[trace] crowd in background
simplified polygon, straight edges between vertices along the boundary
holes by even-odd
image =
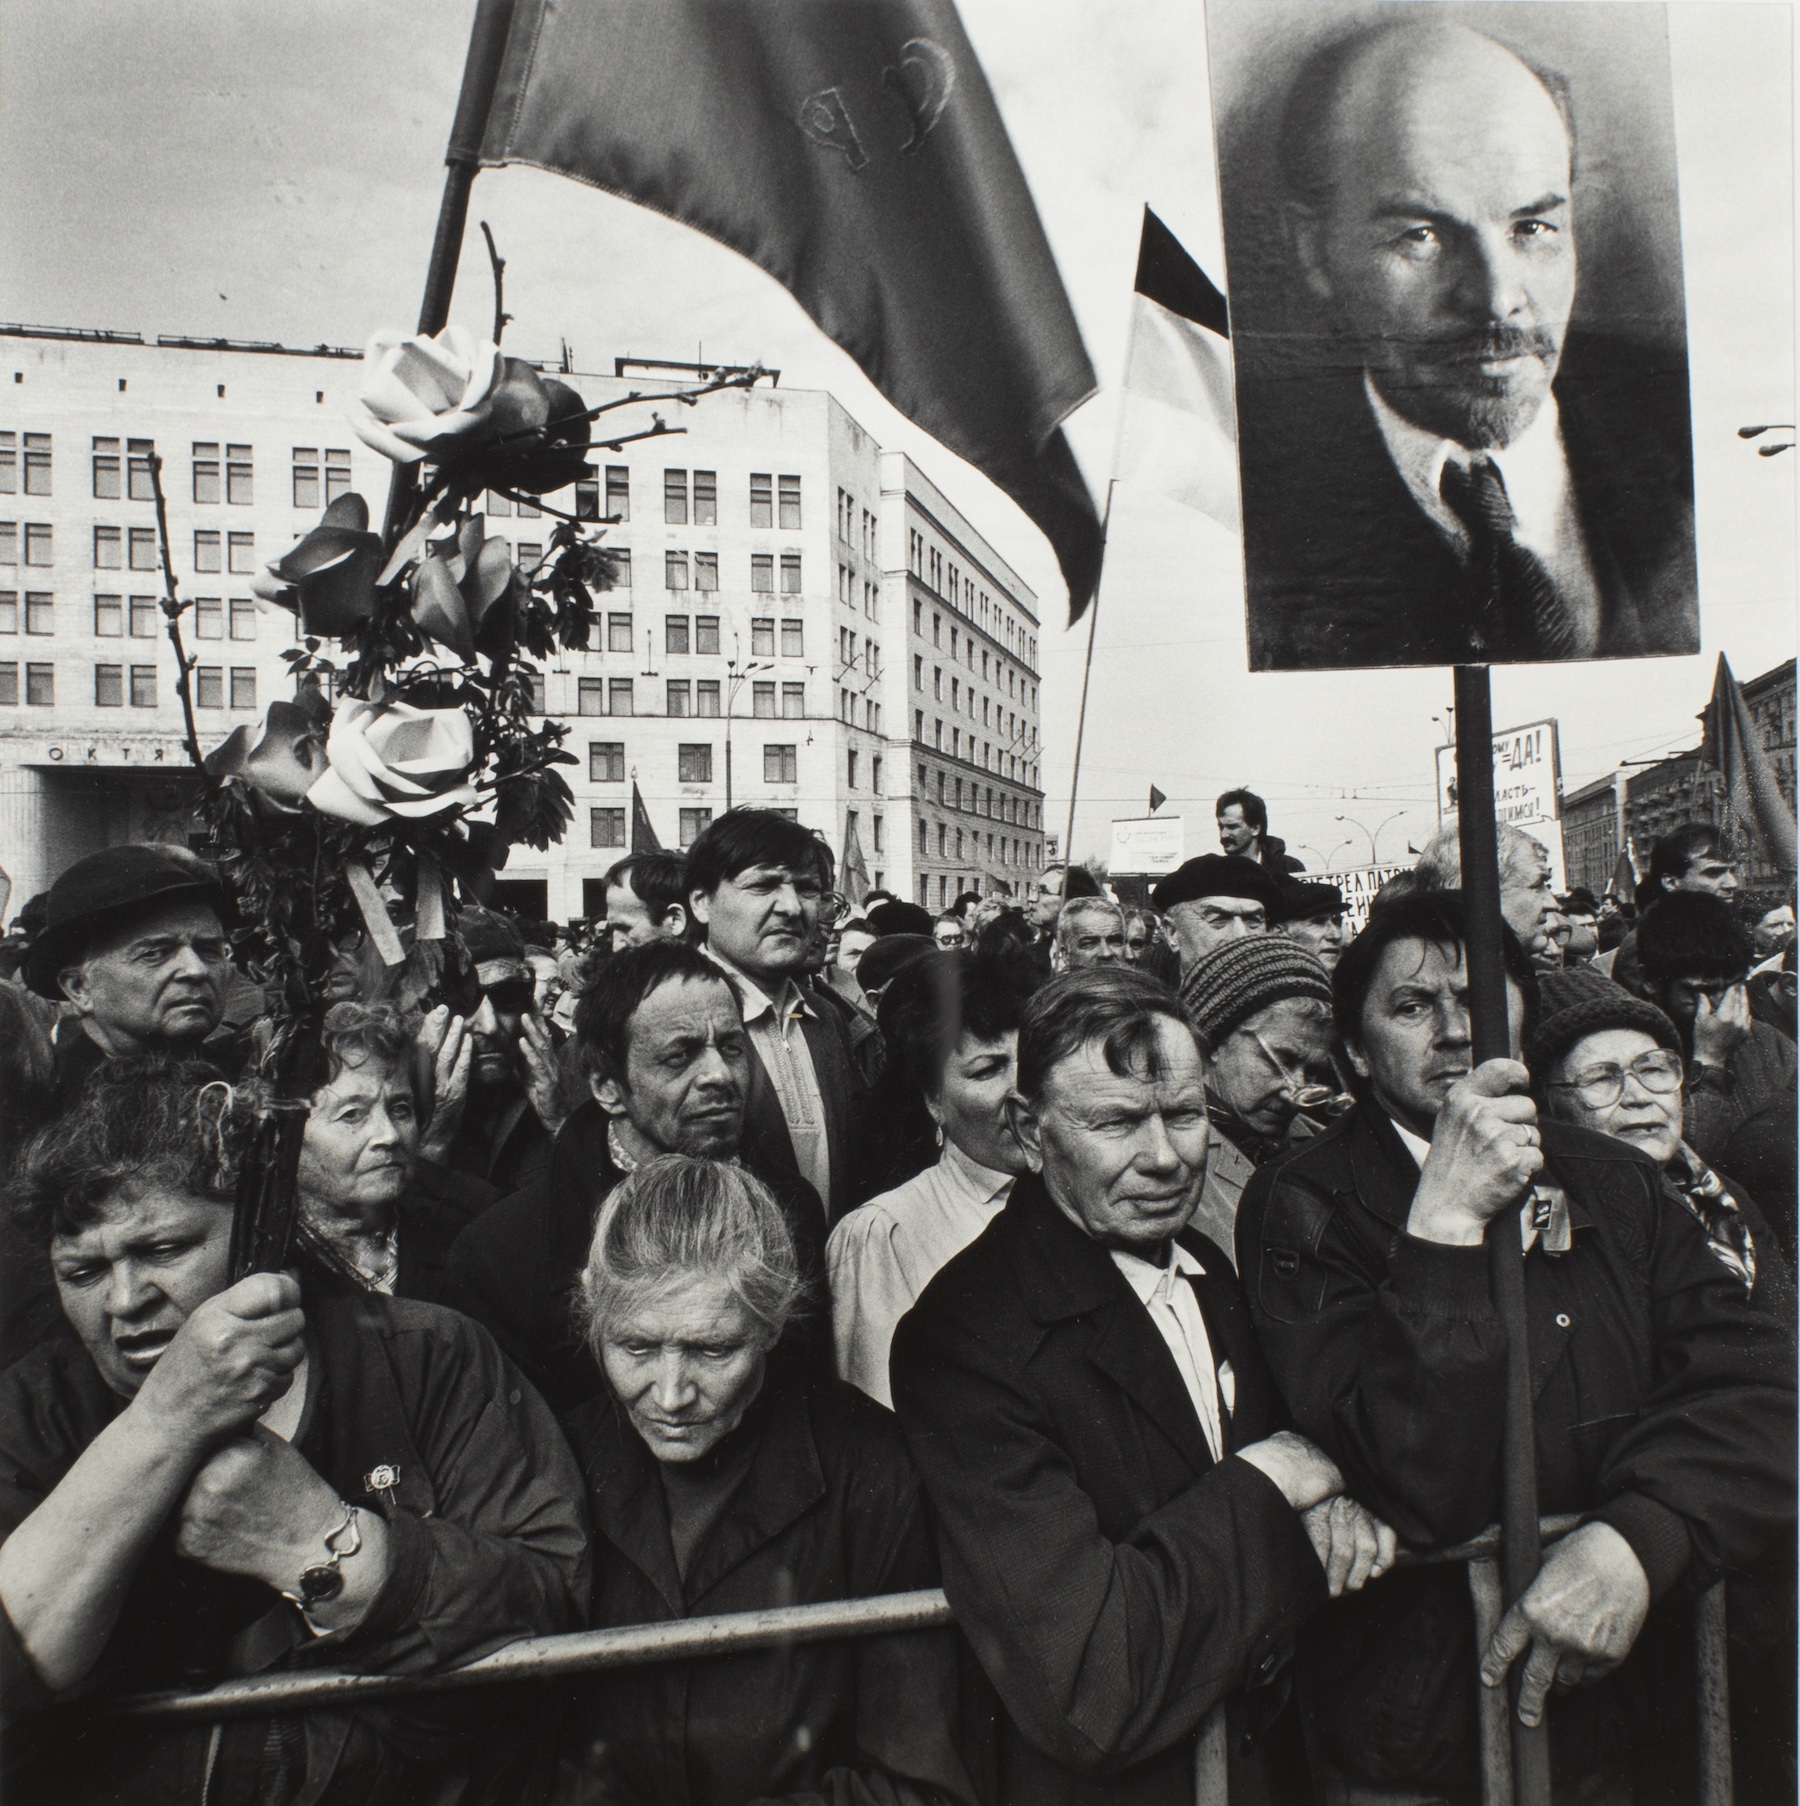
[[[683,854],[634,854],[607,873],[603,919],[550,925],[467,904],[454,954],[387,965],[361,934],[335,949],[308,1070],[295,1249],[287,1270],[231,1278],[239,1176],[263,1117],[269,1000],[233,956],[234,917],[213,866],[179,846],[116,846],[69,867],[0,942],[0,1147],[9,1177],[0,1348],[0,1761],[18,1800],[741,1802],[1189,1802],[1210,1758],[1238,1801],[1445,1802],[1477,1798],[1477,1690],[1522,1671],[1521,1713],[1548,1711],[1560,1801],[1695,1798],[1692,1601],[1726,1577],[1739,1801],[1794,1797],[1795,916],[1792,895],[1746,899],[1729,846],[1704,822],[1663,838],[1633,899],[1554,892],[1543,846],[1505,826],[1498,843],[1512,1057],[1474,1067],[1458,833],[1445,826],[1355,928],[1338,887],[1300,870],[1248,789],[1218,799],[1219,845],[1125,903],[1086,867],[1052,868],[1029,901],[967,893],[938,914],[878,891],[851,902],[821,838],[773,811],[728,811]],[[71,1733],[70,1703],[296,1667],[424,1672],[536,1635],[942,1586],[956,1625],[287,1716]],[[1484,1652],[1459,1568],[1394,1566],[1398,1548],[1455,1544],[1497,1518],[1505,1340],[1487,1290],[1484,1237],[1516,1220],[1525,1243],[1542,1510],[1582,1515]]]

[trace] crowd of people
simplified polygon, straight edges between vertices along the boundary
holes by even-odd
[[[1547,1717],[1558,1801],[1691,1801],[1697,1795],[1692,1620],[1699,1593],[1726,1580],[1738,1800],[1794,1797],[1795,921],[1791,898],[1747,909],[1729,847],[1704,823],[1663,839],[1633,900],[1554,893],[1543,847],[1499,830],[1510,1057],[1473,1060],[1465,904],[1453,825],[1352,924],[1340,890],[1297,869],[1252,791],[1219,799],[1219,846],[1125,903],[1084,867],[1051,870],[1028,903],[968,892],[940,914],[880,892],[849,902],[823,839],[775,811],[727,811],[685,853],[632,855],[606,875],[604,919],[555,930],[468,903],[454,918],[459,956],[387,966],[355,935],[337,949],[312,1039],[292,1258],[240,1277],[245,1163],[266,1158],[268,998],[234,959],[234,915],[213,866],[175,845],[118,845],[72,864],[0,942],[6,1231],[0,1385],[0,1756],[9,1800],[266,1806],[387,1801],[880,1806],[1190,1806],[1199,1777],[1238,1805],[1415,1806],[1480,1798],[1478,1698],[1514,1678],[1526,1721]],[[525,1638],[941,1587],[954,1623],[217,1722],[109,1717],[109,1699],[291,1669],[430,1674]],[[1488,1288],[1485,1239],[1522,1236],[1541,1510],[1580,1517],[1484,1645],[1461,1568],[1399,1559],[1466,1540],[1499,1516],[1507,1340]]]

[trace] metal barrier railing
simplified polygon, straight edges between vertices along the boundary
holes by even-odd
[[[209,1722],[318,1710],[342,1710],[379,1701],[473,1687],[526,1682],[654,1662],[701,1658],[776,1646],[929,1630],[953,1623],[951,1608],[941,1588],[906,1593],[712,1616],[519,1640],[458,1668],[400,1675],[306,1670],[232,1680],[200,1692],[163,1692],[88,1703],[88,1709],[137,1721]],[[1701,1595],[1696,1608],[1695,1641],[1699,1719],[1700,1806],[1732,1806],[1724,1582]],[[1478,1649],[1485,1647],[1503,1612],[1498,1562],[1500,1532],[1496,1526],[1465,1543],[1437,1550],[1399,1552],[1397,1567],[1467,1563]],[[1511,1806],[1513,1793],[1508,1690],[1481,1688],[1480,1695],[1482,1806]],[[1196,1749],[1196,1806],[1225,1806],[1226,1724],[1220,1707],[1202,1723]],[[1578,1527],[1579,1515],[1542,1518],[1539,1537],[1548,1544]]]

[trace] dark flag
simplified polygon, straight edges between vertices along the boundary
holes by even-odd
[[[1758,835],[1773,863],[1788,874],[1796,868],[1796,827],[1794,815],[1781,792],[1775,770],[1724,654],[1719,655],[1713,694],[1704,715],[1703,760],[1725,778],[1728,803],[1737,821]]]
[[[1166,797],[1156,785],[1152,784],[1149,790],[1149,811],[1152,815],[1167,801]]]
[[[1628,901],[1634,898],[1637,880],[1629,849],[1621,848],[1612,876],[1607,887],[1607,895],[1621,901]]]
[[[519,0],[483,145],[484,164],[525,164],[559,172],[663,212],[740,252],[778,279],[900,410],[1008,492],[1051,540],[1078,616],[1098,583],[1100,520],[1059,423],[1095,390],[1095,378],[1040,222],[985,77],[949,0]]]
[[[860,841],[855,811],[849,811],[847,818],[843,858],[841,864],[841,885],[843,892],[853,905],[860,907],[871,888],[868,871]]]
[[[1140,484],[1212,518],[1235,534],[1240,528],[1234,393],[1226,299],[1166,226],[1147,206],[1144,211],[1127,366],[1117,476],[1120,481]]]
[[[635,777],[632,784],[632,819],[630,841],[630,850],[633,855],[659,852],[663,850],[656,834]]]

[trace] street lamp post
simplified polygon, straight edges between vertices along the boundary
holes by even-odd
[[[734,801],[733,757],[731,727],[736,696],[752,673],[774,668],[770,661],[758,661],[740,665],[736,655],[737,637],[734,633],[734,657],[727,661],[728,675],[725,720],[725,781],[727,813],[731,811]]]
[[[1328,874],[1331,870],[1333,862],[1337,853],[1345,848],[1354,846],[1354,837],[1347,837],[1335,846],[1327,857],[1325,864],[1325,869]]]
[[[1370,864],[1371,868],[1379,865],[1378,848],[1379,834],[1395,821],[1400,819],[1409,811],[1402,809],[1384,819],[1372,833],[1360,820],[1340,814],[1334,818],[1339,822],[1355,826],[1363,832],[1369,841]]]

